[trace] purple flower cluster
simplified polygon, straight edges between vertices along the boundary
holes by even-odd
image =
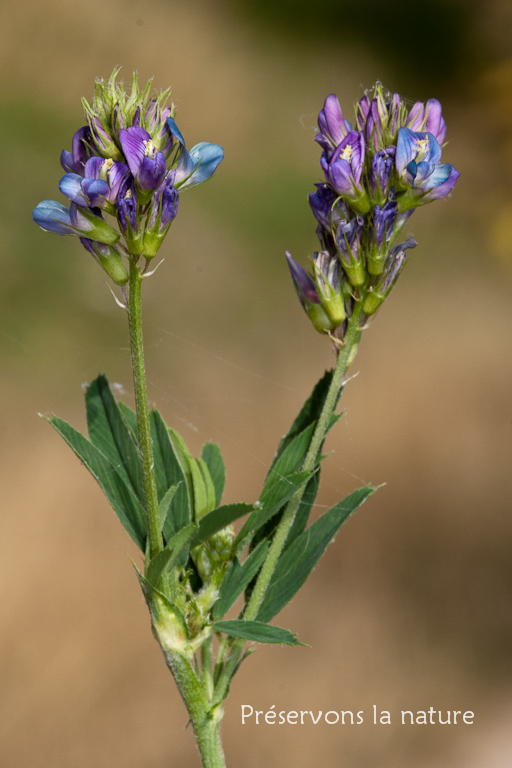
[[[44,230],[66,235],[77,235],[84,246],[116,283],[122,285],[127,282],[129,276],[122,256],[151,259],[155,256],[177,213],[180,191],[210,178],[223,158],[223,147],[203,142],[187,151],[183,137],[174,120],[174,107],[166,104],[170,90],[151,96],[151,81],[139,90],[137,74],[133,76],[131,93],[126,92],[122,83],[116,82],[117,68],[107,82],[97,81],[91,106],[83,99],[87,124],[74,133],[71,151],[64,150],[61,155],[61,164],[65,172],[58,189],[70,200],[69,209],[56,201],[43,201],[33,210],[33,218]],[[104,217],[104,213],[116,217],[118,228],[111,226]]]
[[[347,322],[355,307],[360,313],[361,328],[380,306],[393,287],[405,263],[405,251],[417,244],[412,238],[392,247],[393,242],[417,207],[449,195],[460,174],[449,164],[440,162],[446,127],[440,103],[435,99],[416,103],[409,109],[398,94],[387,94],[378,82],[370,94],[365,96],[356,104],[354,128],[344,117],[337,97],[333,94],[328,96],[318,118],[319,131],[315,139],[322,148],[321,165],[325,180],[308,199],[316,221],[321,250],[313,256],[313,269],[310,275],[287,254],[288,262],[296,289],[302,304],[316,329],[332,336],[337,346],[342,345]]]

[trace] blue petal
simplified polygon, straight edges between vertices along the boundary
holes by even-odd
[[[185,148],[185,141],[174,120],[171,116],[166,121],[172,134],[177,138],[181,145]]]
[[[430,190],[444,183],[450,177],[452,170],[452,166],[447,163],[437,165],[433,171],[420,186],[425,190]]]
[[[411,161],[416,159],[417,153],[417,149],[416,145],[417,137],[416,133],[407,128],[401,128],[398,132],[398,137],[396,150],[395,163],[399,176],[402,176],[404,171]]]
[[[69,210],[56,201],[46,200],[39,203],[33,211],[32,214],[34,220],[42,229],[59,234],[66,235],[72,235],[76,234],[71,225]]]
[[[62,177],[59,183],[59,190],[73,202],[77,203],[79,205],[89,205],[89,201],[84,193],[82,187],[83,177],[74,173],[68,173]]]
[[[424,160],[434,165],[438,164],[441,157],[442,151],[441,147],[435,137],[432,133],[427,132],[423,135],[429,140],[428,149],[425,155]]]
[[[104,207],[107,201],[109,201],[110,195],[110,189],[107,183],[100,179],[85,179],[83,185],[89,200],[89,204],[93,207]],[[81,204],[80,202],[75,200],[79,205]]]
[[[201,183],[211,177],[222,160],[224,156],[224,151],[221,146],[204,142],[200,142],[191,149],[190,153],[183,149],[177,169],[175,186],[181,189]],[[177,183],[180,179],[184,179],[181,184]]]

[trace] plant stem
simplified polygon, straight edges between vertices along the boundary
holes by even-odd
[[[150,427],[144,359],[142,329],[141,300],[141,285],[143,277],[133,256],[130,261],[129,300],[128,312],[132,366],[133,371],[139,447],[141,457],[150,547],[150,559],[163,549],[163,542],[158,511],[158,501],[154,471],[154,463]]]
[[[163,539],[160,524],[149,416],[143,348],[141,302],[141,287],[143,276],[134,257],[130,257],[129,303],[128,307],[130,338],[140,456],[141,456],[146,510],[148,522],[149,544],[149,560],[163,549]],[[223,713],[222,706],[212,706],[213,685],[212,666],[212,637],[202,647],[202,682],[195,672],[188,658],[177,652],[163,650],[167,665],[172,673],[189,714],[204,768],[226,768],[220,737],[220,723]]]
[[[315,466],[319,450],[327,432],[330,420],[336,405],[338,395],[346,370],[351,362],[360,338],[359,319],[362,302],[356,302],[353,312],[348,324],[343,346],[340,350],[330,386],[307,453],[301,470],[311,472]],[[266,559],[261,570],[244,615],[245,620],[255,620],[277,564],[304,493],[305,486],[297,490],[288,503],[275,533]],[[223,701],[231,679],[236,670],[245,641],[239,638],[233,644],[231,653],[217,683],[215,694],[215,701]]]
[[[222,706],[213,708],[197,676],[188,660],[178,653],[174,652],[165,652],[166,661],[172,673],[188,711],[195,735],[202,762],[204,768],[226,768],[224,756],[220,738],[220,722],[222,718]]]

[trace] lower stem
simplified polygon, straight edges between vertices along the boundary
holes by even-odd
[[[310,472],[314,469],[319,451],[328,429],[330,420],[336,406],[339,391],[346,371],[353,359],[360,338],[359,319],[361,308],[361,302],[356,302],[353,312],[348,324],[343,346],[340,350],[330,386],[301,471]],[[255,620],[277,564],[304,493],[305,486],[295,492],[285,509],[283,516],[274,536],[266,559],[261,570],[244,615],[245,620]],[[231,652],[217,684],[215,701],[222,702],[226,694],[231,679],[237,667],[245,641],[239,638],[233,644]]]
[[[130,257],[129,304],[128,308],[131,354],[133,373],[139,447],[141,457],[150,547],[150,558],[154,557],[157,553],[163,549],[163,542],[158,511],[158,501],[154,471],[154,462],[150,427],[144,359],[142,329],[141,298],[141,285],[143,277],[133,257]]]
[[[222,717],[222,706],[213,707],[189,661],[178,653],[169,652],[165,653],[166,661],[172,673],[188,711],[193,728],[202,762],[204,768],[226,768],[224,755],[220,738],[220,724]]]

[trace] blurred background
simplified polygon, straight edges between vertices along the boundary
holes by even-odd
[[[91,98],[95,76],[107,78],[117,64],[128,81],[134,69],[160,89],[172,84],[178,122],[190,146],[202,140],[223,144],[226,158],[213,181],[182,195],[179,215],[162,250],[166,262],[145,286],[144,316],[150,397],[197,455],[206,439],[220,443],[228,469],[226,501],[255,500],[278,442],[319,376],[334,362],[328,342],[313,331],[296,298],[283,257],[287,247],[302,265],[317,246],[307,195],[320,178],[319,148],[313,140],[318,112],[329,92],[337,93],[349,120],[353,103],[376,81],[412,100],[438,97],[442,102],[450,140],[442,156],[462,173],[452,197],[416,211],[409,228],[419,243],[389,302],[365,337],[353,369],[359,374],[343,393],[344,417],[329,441],[317,514],[363,482],[387,483],[343,529],[306,586],[277,620],[312,647],[262,648],[245,663],[232,688],[223,728],[228,765],[243,768],[266,766],[388,768],[506,768],[512,755],[512,520],[510,512],[512,213],[512,5],[504,0],[435,0],[428,3],[328,0],[315,5],[302,0],[164,0],[73,3],[51,0],[4,5],[0,27],[0,149],[2,170],[0,316],[1,379],[0,666],[0,762],[4,768],[113,768],[192,768],[199,763],[183,706],[151,634],[147,612],[129,560],[139,555],[85,469],[39,414],[54,413],[85,429],[82,385],[104,371],[128,404],[133,400],[125,315],[115,305],[102,273],[76,240],[43,233],[31,222],[30,211],[42,199],[59,199],[60,154],[84,121],[79,97]],[[389,710],[393,724],[274,726],[241,724],[241,704],[266,709]],[[474,726],[401,726],[400,711],[429,709],[475,711]]]

